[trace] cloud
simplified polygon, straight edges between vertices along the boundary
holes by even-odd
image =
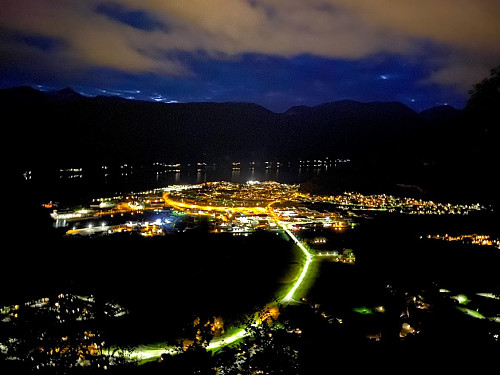
[[[386,0],[192,0],[117,0],[113,1],[93,0],[5,0],[0,13],[0,31],[9,44],[1,48],[2,56],[11,59],[40,59],[47,69],[52,65],[63,69],[108,68],[133,73],[148,73],[173,77],[193,74],[189,65],[174,57],[177,52],[196,53],[203,52],[214,58],[230,58],[247,53],[253,53],[286,56],[309,54],[337,59],[359,60],[377,54],[391,54],[412,56],[426,64],[430,55],[426,47],[433,46],[433,63],[440,61],[433,74],[424,82],[468,87],[487,74],[490,68],[500,63],[500,3],[496,0],[430,0],[408,1]],[[41,51],[9,37],[17,34],[57,41],[59,48]],[[36,70],[36,60],[31,67]]]
[[[42,1],[30,0],[7,0],[0,13],[0,21],[3,38],[9,40],[12,55],[29,59],[31,50],[34,63],[41,57],[40,63],[53,64],[55,68],[70,69],[70,66],[79,69],[99,67],[134,72],[154,72],[159,74],[172,75],[186,74],[188,71],[178,62],[160,58],[156,54],[155,45],[148,42],[149,38],[148,32],[109,18],[95,7],[101,2],[91,0],[87,1],[77,0],[73,1],[55,0]],[[54,51],[46,51],[45,55],[34,49],[21,44],[14,44],[11,35],[23,35],[60,41],[60,45],[65,47]],[[1,54],[6,55],[9,51],[4,47]]]
[[[372,1],[354,0],[331,0],[350,9],[361,19],[376,30],[390,30],[405,38],[405,44],[412,45],[416,59],[422,59],[422,64],[434,64],[436,68],[432,74],[421,83],[430,83],[454,86],[460,91],[467,91],[472,85],[486,76],[491,68],[500,64],[500,24],[498,20],[500,16],[500,2],[493,0],[478,0],[474,1],[462,0],[421,0],[417,2],[385,0]],[[425,55],[430,43],[441,48],[441,52],[434,50],[432,55]]]
[[[357,0],[331,0],[335,3],[341,4],[355,12],[357,16],[373,27],[379,29],[391,29],[411,37],[424,38],[460,48],[473,49],[479,49],[497,46],[500,39],[499,34],[498,17],[500,13],[500,2],[493,0],[478,0],[474,1],[464,0],[421,0],[417,2],[388,0],[369,1]]]

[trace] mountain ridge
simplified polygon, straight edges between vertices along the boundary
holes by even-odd
[[[221,104],[225,103],[246,104],[258,106],[263,108],[270,112],[278,114],[284,114],[296,108],[305,108],[309,109],[336,104],[342,103],[367,105],[381,103],[387,104],[392,103],[403,106],[416,113],[420,113],[437,108],[443,107],[452,108],[458,111],[462,111],[462,109],[458,109],[448,104],[438,105],[421,110],[418,111],[399,101],[379,101],[375,100],[369,101],[363,101],[351,99],[341,99],[322,103],[314,105],[298,105],[290,106],[287,110],[279,112],[270,110],[264,106],[254,102],[244,101],[198,101],[176,102],[160,102],[141,99],[125,98],[118,95],[106,95],[102,94],[96,95],[89,95],[83,94],[74,89],[69,86],[61,89],[47,90],[43,90],[27,85],[5,88],[1,88],[0,91],[1,94],[20,92],[24,91],[26,93],[31,91],[32,93],[47,94],[53,96],[68,96],[71,94],[76,97],[89,98],[106,98],[110,99],[114,98],[126,101],[137,101],[151,103],[174,105],[179,104],[202,104],[206,103],[211,104]]]
[[[69,88],[47,92],[24,86],[0,90],[0,106],[5,115],[16,120],[19,126],[9,128],[8,135],[11,141],[30,152],[19,152],[18,158],[25,164],[44,162],[51,163],[40,144],[41,139],[50,138],[53,146],[62,150],[71,145],[72,152],[64,153],[64,158],[68,163],[81,161],[78,156],[85,155],[89,158],[130,162],[130,160],[145,161],[261,158],[265,159],[350,156],[364,150],[385,147],[393,148],[401,138],[425,128],[432,117],[432,110],[426,118],[400,102],[361,102],[353,100],[344,100],[324,103],[313,107],[292,107],[284,113],[276,113],[258,104],[247,102],[210,102],[162,103],[128,99],[112,96],[84,96]]]

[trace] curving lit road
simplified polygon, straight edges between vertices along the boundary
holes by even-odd
[[[170,205],[179,210],[189,210],[196,213],[196,211],[211,212],[241,213],[245,214],[266,213],[276,224],[281,229],[290,237],[302,252],[304,256],[304,261],[299,275],[285,295],[280,297],[277,301],[283,304],[288,304],[297,302],[295,296],[298,290],[303,284],[308,277],[311,264],[313,262],[314,256],[292,231],[292,225],[285,221],[281,221],[274,211],[272,206],[280,200],[269,202],[266,207],[238,207],[199,205],[191,203],[178,202],[169,198],[169,194],[167,191],[163,196],[165,203]],[[163,347],[151,345],[152,346],[143,346],[139,348],[134,352],[133,356],[143,363],[157,358],[166,353],[172,354],[179,353],[179,349],[174,347]],[[206,350],[215,350],[231,344],[251,334],[244,329],[241,329],[230,335],[223,336],[212,339]],[[486,317],[477,311],[461,306],[457,306],[457,309],[474,318],[491,320],[500,323],[500,317]],[[482,296],[490,298],[500,299],[497,295],[485,293]],[[464,303],[460,299],[461,295],[459,295],[459,303]],[[260,324],[257,320],[254,325]]]
[[[290,230],[285,222],[279,221],[272,209],[272,205],[280,201],[272,201],[265,207],[235,207],[213,206],[203,206],[175,201],[169,198],[169,193],[165,192],[163,196],[165,203],[181,210],[185,209],[207,211],[213,211],[243,213],[267,213],[276,223],[294,242],[298,246],[305,256],[305,260],[300,274],[291,287],[287,294],[277,301],[286,304],[295,302],[293,297],[308,275],[308,271],[313,258],[313,256],[303,244]],[[142,362],[158,359],[162,354],[175,354],[179,351],[174,347],[155,345],[150,346],[142,346],[138,348],[133,352],[132,357]],[[208,345],[207,350],[214,350],[228,345],[249,335],[249,333],[244,328],[231,335],[218,337],[213,339]]]
[[[303,268],[299,276],[289,291],[280,301],[287,303],[293,301],[293,297],[295,293],[302,283],[306,277],[308,272],[309,267],[313,259],[313,256],[297,237],[291,232],[289,228],[288,229],[284,223],[278,222],[277,224],[282,228],[301,250],[304,254],[306,258]]]
[[[163,195],[163,198],[166,205],[170,205],[177,209],[181,210],[185,210],[187,209],[197,211],[209,211],[239,213],[249,215],[268,213],[266,207],[253,206],[255,207],[245,207],[241,206],[237,207],[221,206],[203,205],[199,205],[195,204],[176,201],[169,198],[170,193],[166,191]]]

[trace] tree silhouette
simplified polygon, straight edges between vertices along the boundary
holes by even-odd
[[[480,82],[474,85],[473,88],[469,92],[470,96],[467,103],[466,108],[467,110],[477,112],[487,112],[488,115],[497,115],[500,111],[500,65],[490,70],[490,76],[484,79]]]

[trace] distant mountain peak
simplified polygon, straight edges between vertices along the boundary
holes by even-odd
[[[436,106],[435,107],[429,108],[420,112],[420,114],[424,114],[428,112],[445,112],[452,113],[460,111],[453,106],[446,104],[442,105]]]
[[[395,101],[378,101],[364,102],[348,99],[343,99],[343,100],[328,102],[311,107],[307,106],[293,106],[284,113],[289,116],[308,116],[312,115],[335,116],[339,115],[346,116],[357,116],[363,113],[389,113],[408,116],[416,116],[418,113],[403,103]]]
[[[433,107],[420,112],[419,114],[424,118],[430,120],[442,121],[447,120],[453,120],[459,115],[461,111],[452,106],[448,105],[441,105],[439,106]]]
[[[75,91],[72,88],[68,87],[62,89],[49,92],[48,93],[49,95],[58,97],[59,98],[67,98],[65,99],[72,98],[80,98],[84,96]]]
[[[300,105],[298,106],[294,106],[290,107],[287,111],[284,112],[285,115],[293,116],[302,114],[311,109],[311,107],[304,105]]]

